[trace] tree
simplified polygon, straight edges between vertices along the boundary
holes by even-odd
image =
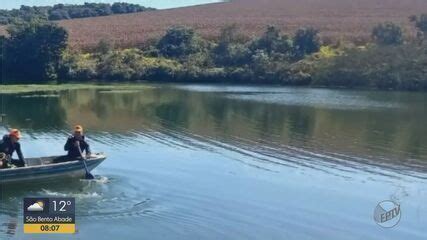
[[[9,24],[9,18],[4,16],[0,16],[0,25],[5,25]]]
[[[67,45],[68,34],[65,29],[52,23],[42,22],[31,22],[8,27],[9,38],[5,41],[4,63],[8,71],[4,73],[7,78],[23,81],[43,81],[56,79],[58,66],[61,56]]]
[[[415,27],[419,30],[423,38],[427,37],[427,14],[423,14],[419,16],[415,16],[415,15],[410,17],[410,21],[415,23]]]
[[[217,46],[213,50],[213,59],[217,65],[226,66],[230,66],[241,65],[246,63],[250,61],[250,52],[247,46],[241,43],[243,38],[239,31],[238,27],[234,24],[225,27],[221,29],[221,33],[219,37],[219,41]]]
[[[70,19],[70,17],[67,10],[62,9],[54,9],[56,10],[52,10],[49,15],[49,20],[54,20],[52,21],[66,19]]]
[[[271,64],[272,62],[268,53],[267,53],[263,50],[257,50],[252,57],[252,62],[251,67],[255,74],[257,78],[265,80],[265,77],[267,74],[271,69]]]
[[[4,64],[3,65],[4,59],[4,50],[6,39],[4,36],[0,36],[0,83],[3,83],[3,72],[4,74],[3,70]]]
[[[54,5],[53,6],[53,10],[60,9],[64,9],[65,8],[65,4],[56,4]]]
[[[42,7],[38,7],[22,6],[18,9],[6,10],[0,10],[0,24],[5,25],[17,21],[24,21],[29,22],[35,20],[57,20],[75,18],[106,16],[113,14],[138,12],[152,10],[156,10],[153,8],[147,8],[136,4],[120,3],[116,3],[112,5],[105,3],[84,3],[83,5],[71,4],[57,4],[52,6]]]
[[[153,10],[153,8],[146,8],[137,4],[133,4],[121,2],[117,2],[112,4],[111,9],[114,14],[118,14],[129,13],[139,12],[147,10]]]
[[[307,27],[309,28],[302,28],[298,29],[294,36],[293,40],[294,52],[294,57],[298,58],[302,58],[306,55],[314,53],[320,50],[320,40],[318,36],[318,30],[311,27]]]
[[[173,27],[167,30],[166,34],[161,38],[156,47],[159,49],[160,54],[166,57],[177,58],[184,58],[189,55],[202,51],[205,47],[202,39],[195,33],[193,29],[181,26],[176,26],[178,27]]]
[[[380,45],[399,45],[403,43],[403,36],[401,28],[397,25],[393,23],[389,22],[388,22],[377,25],[372,32],[372,36],[375,42]]]
[[[110,4],[98,3],[86,3],[85,6],[90,7],[88,8],[94,9],[97,14],[97,16],[107,16],[113,14],[112,9],[111,11],[111,6]]]
[[[125,4],[123,3],[121,3],[117,2],[112,5],[112,10],[114,14],[122,14],[127,12],[127,8]]]
[[[284,35],[281,34],[279,29],[273,26],[269,26],[266,31],[260,38],[256,40],[251,43],[250,48],[253,51],[262,50],[271,55],[275,53],[283,54],[288,55],[290,52],[292,48],[292,43],[289,39],[288,36]]]

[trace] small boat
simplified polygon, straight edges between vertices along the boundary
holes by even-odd
[[[64,178],[79,178],[84,177],[86,173],[83,161],[79,159],[63,162],[56,161],[62,156],[51,156],[53,157],[27,158],[25,160],[27,166],[23,167],[15,168],[0,169],[0,185],[7,183],[35,182],[49,180]],[[91,171],[104,161],[106,158],[105,154],[100,153],[96,154],[93,154],[86,159],[88,170]]]

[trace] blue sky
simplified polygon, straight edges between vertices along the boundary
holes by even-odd
[[[0,9],[6,9],[19,8],[20,5],[39,6],[53,5],[58,3],[81,4],[85,2],[102,2],[106,3],[121,2],[137,3],[146,6],[158,8],[170,8],[184,6],[200,4],[206,3],[219,2],[218,0],[94,0],[96,1],[90,0],[0,0],[1,1],[0,5]]]

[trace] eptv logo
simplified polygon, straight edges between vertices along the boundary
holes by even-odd
[[[394,201],[387,200],[379,203],[376,207],[374,213],[374,219],[376,223],[382,227],[387,228],[391,228],[397,225],[399,222],[401,218],[401,210],[400,205],[394,202]]]

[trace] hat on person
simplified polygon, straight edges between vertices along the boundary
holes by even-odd
[[[80,125],[76,125],[74,128],[74,132],[83,133],[83,127]]]
[[[13,136],[17,138],[18,139],[20,139],[22,136],[19,130],[17,129],[12,129],[9,134],[9,136]]]

